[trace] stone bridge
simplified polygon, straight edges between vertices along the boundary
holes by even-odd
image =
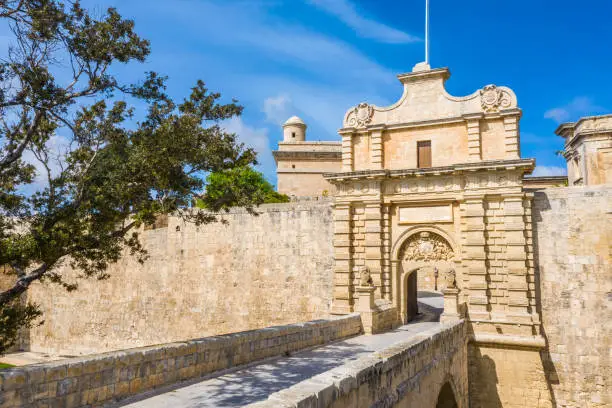
[[[126,406],[131,408],[182,407],[233,407],[237,406],[268,407],[384,407],[401,406],[459,408],[468,407],[468,371],[467,330],[465,321],[442,323],[434,321],[437,316],[426,310],[417,321],[382,334],[364,336],[360,314],[356,314],[300,324],[274,327],[177,343],[127,350],[34,365],[0,371],[0,407],[37,407]]]

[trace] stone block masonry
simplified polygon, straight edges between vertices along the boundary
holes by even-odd
[[[553,402],[559,407],[612,407],[612,364],[610,352],[612,348],[612,184],[602,186],[549,189],[535,194],[533,207],[534,231],[542,309],[543,330],[548,342],[548,350],[542,353],[542,360],[548,382],[552,391]]]
[[[451,407],[468,408],[467,353],[467,330],[465,321],[444,324],[422,333],[406,342],[398,343],[383,350],[302,382],[272,395],[265,401],[249,405],[250,408],[310,407],[325,408],[413,407]],[[453,391],[447,395],[442,390],[449,388]],[[451,404],[453,397],[456,405]]]
[[[40,304],[44,312],[44,325],[31,329],[31,351],[68,355],[88,354],[169,342],[310,320],[327,317],[330,309],[333,281],[332,212],[329,201],[314,200],[261,206],[256,210],[261,214],[254,217],[242,209],[235,209],[223,217],[228,224],[215,223],[197,227],[170,216],[166,227],[143,231],[141,237],[150,257],[142,266],[128,254],[108,269],[110,279],[102,281],[78,279],[79,289],[71,293],[52,283],[35,284],[29,293],[31,300]],[[74,276],[74,272],[65,269],[66,276]]]
[[[358,313],[326,320],[320,320],[299,324],[287,325],[175,343],[139,348],[5,370],[0,371],[0,408],[33,407],[61,407],[66,408],[102,406],[136,394],[245,364],[360,334],[362,330],[361,320]]]
[[[612,222],[612,185],[595,187],[576,187],[547,189],[535,193],[532,203],[533,245],[534,249],[535,281],[529,282],[541,307],[538,311],[542,316],[541,332],[546,341],[545,347],[531,347],[527,344],[488,344],[481,342],[470,343],[469,350],[470,404],[472,408],[498,407],[511,408],[527,407],[544,408],[560,407],[573,408],[612,407],[612,366],[610,359],[612,332],[612,268],[611,264]]]

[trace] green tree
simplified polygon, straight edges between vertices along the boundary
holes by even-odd
[[[290,198],[286,194],[281,194],[275,191],[273,185],[268,182],[264,177],[262,173],[255,170],[249,166],[243,166],[209,174],[206,180],[206,190],[204,195],[196,201],[199,208],[213,208],[221,203],[227,209],[234,206],[240,206],[252,210],[253,206],[265,203],[280,203],[289,202]]]
[[[7,53],[0,58],[0,263],[11,272],[0,275],[0,281],[10,280],[0,292],[0,354],[11,345],[19,328],[33,324],[40,313],[35,304],[24,304],[22,296],[34,281],[44,280],[63,285],[68,291],[77,288],[61,276],[63,264],[78,269],[84,277],[105,278],[107,266],[118,260],[126,248],[143,263],[147,256],[140,244],[137,230],[143,224],[153,223],[158,215],[173,213],[199,224],[215,221],[217,213],[229,204],[224,196],[206,198],[207,211],[192,211],[187,208],[204,190],[204,174],[224,172],[256,163],[255,152],[237,142],[236,135],[225,132],[219,122],[241,114],[242,108],[235,103],[221,104],[219,93],[212,93],[199,81],[185,100],[177,104],[165,94],[165,77],[149,72],[140,84],[123,83],[112,73],[115,65],[144,61],[149,53],[149,43],[135,34],[133,21],[124,19],[112,8],[99,17],[94,17],[76,1],[34,0],[0,0],[0,17],[9,23],[14,35]],[[248,196],[251,190],[238,188],[233,202],[243,204],[260,201],[260,195]],[[137,101],[147,107],[139,118],[130,101]],[[67,142],[59,153],[52,142],[61,136]],[[37,162],[26,160],[25,153],[35,157]],[[42,176],[45,185],[36,189]]]

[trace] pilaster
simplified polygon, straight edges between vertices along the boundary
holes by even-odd
[[[513,159],[520,158],[519,126],[519,119],[520,115],[516,113],[510,113],[503,116],[504,127],[505,137],[505,159]]]
[[[480,123],[480,119],[484,116],[481,114],[477,114],[473,115],[468,115],[464,116],[466,120],[467,125],[468,147],[468,161],[473,162],[482,160],[481,134]]]
[[[483,196],[467,197],[462,204],[464,221],[462,225],[464,239],[462,247],[462,257],[464,268],[464,274],[467,285],[467,300],[470,318],[476,320],[490,320],[490,310],[487,292],[488,288],[485,243],[485,215],[484,200]]]
[[[526,229],[524,201],[524,194],[520,194],[504,196],[503,206],[506,249],[507,281],[508,299],[508,317],[510,320],[524,323],[530,323],[531,319],[529,315],[529,288],[528,284],[529,272],[527,266],[528,255],[527,250],[527,240],[525,234]]]
[[[373,283],[376,288],[377,299],[383,297],[383,274],[383,241],[382,237],[383,233],[383,208],[380,202],[365,202],[365,238],[364,242],[365,248],[365,265],[369,268]]]
[[[352,171],[353,167],[353,160],[352,139],[352,132],[341,132],[342,140],[342,172],[348,172]]]
[[[383,168],[383,128],[375,128],[370,132],[371,141],[370,156],[371,168],[374,170],[378,170]]]
[[[334,238],[333,242],[334,248],[334,286],[332,314],[350,314],[353,302],[353,279],[351,271],[353,267],[352,256],[352,234],[351,225],[352,213],[350,204],[335,204],[334,209]]]
[[[383,217],[382,224],[382,240],[383,244],[382,263],[382,297],[385,299],[392,300],[392,281],[391,258],[391,228],[390,209],[390,205],[383,205],[382,210]]]

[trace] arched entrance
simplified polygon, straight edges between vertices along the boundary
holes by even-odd
[[[443,309],[441,291],[444,287],[442,276],[449,271],[455,269],[455,254],[450,244],[442,235],[430,230],[419,229],[405,239],[397,253],[397,260],[396,264],[399,290],[400,310],[402,322],[406,323],[415,318],[419,312],[419,295],[429,299],[421,305],[434,313],[440,314]]]
[[[456,408],[458,407],[453,390],[449,382],[446,382],[441,389],[437,401],[436,408]]]

